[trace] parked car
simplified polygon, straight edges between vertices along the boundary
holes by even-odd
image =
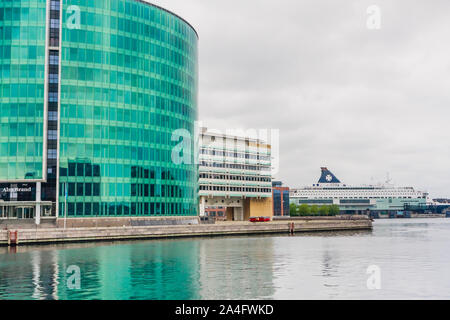
[[[259,217],[250,217],[249,221],[252,222],[266,222],[271,221],[271,218],[269,217],[265,217],[261,216]]]

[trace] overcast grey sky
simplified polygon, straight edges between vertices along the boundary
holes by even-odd
[[[432,197],[450,197],[450,96],[450,1],[446,0],[307,0],[300,1],[288,0],[154,0],[153,2],[175,12],[189,21],[198,31],[200,38],[200,89],[199,98],[200,118],[206,126],[224,130],[228,128],[280,128],[280,171],[277,177],[292,187],[310,185],[318,180],[321,166],[328,166],[342,182],[350,184],[366,184],[384,181],[388,171],[396,185],[411,186],[430,192]],[[370,5],[377,5],[381,10],[381,30],[368,30],[366,23],[369,16],[366,11]]]

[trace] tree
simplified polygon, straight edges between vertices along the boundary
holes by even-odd
[[[298,211],[300,216],[308,216],[311,212],[310,208],[307,204],[303,204],[298,207]]]
[[[339,206],[334,204],[330,206],[329,210],[329,214],[332,216],[334,216],[339,215],[340,211]]]
[[[290,212],[290,216],[296,216],[300,215],[298,213],[298,206],[296,204],[292,203],[291,203],[289,208]]]
[[[318,206],[316,205],[312,205],[314,206],[311,206],[310,210],[312,215],[317,215],[319,210]]]
[[[319,212],[321,216],[327,216],[329,213],[329,206],[323,205],[319,208]]]

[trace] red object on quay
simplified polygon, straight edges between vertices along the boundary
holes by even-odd
[[[9,229],[8,234],[8,245],[10,246],[14,246],[18,244],[18,231],[10,231]]]
[[[271,218],[269,217],[252,217],[248,220],[251,222],[267,222],[271,221]]]

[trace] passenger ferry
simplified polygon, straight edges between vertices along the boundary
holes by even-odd
[[[377,185],[363,185],[353,186],[342,183],[328,168],[322,166],[320,179],[317,184],[301,188],[291,189],[290,194],[290,203],[294,203],[298,205],[304,204],[321,206],[322,205],[338,205],[342,213],[361,214],[366,214],[369,212],[372,214],[387,214],[405,210],[410,206],[422,206],[427,205],[428,193],[416,190],[412,187],[396,187],[391,185],[388,180],[385,184]]]

